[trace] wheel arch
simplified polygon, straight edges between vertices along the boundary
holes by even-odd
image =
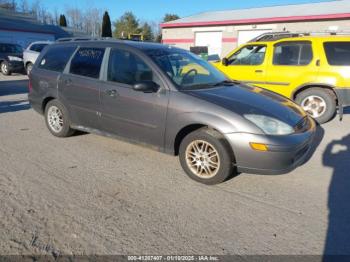
[[[27,65],[30,64],[34,65],[35,64],[31,62],[33,61],[26,61],[25,66],[25,67],[29,66]]]
[[[190,124],[186,126],[185,126],[178,131],[175,137],[173,148],[174,155],[178,155],[179,153],[179,151],[180,145],[183,139],[189,134],[193,132],[202,128],[208,127],[208,125],[197,123],[195,124]]]
[[[329,90],[333,93],[336,100],[337,105],[339,105],[338,96],[334,89],[336,87],[329,84],[311,83],[308,84],[306,84],[299,87],[292,93],[291,98],[294,102],[296,98],[298,94],[299,94],[302,92],[311,88],[324,88]]]
[[[207,128],[221,135],[219,136],[222,137],[228,144],[228,142],[224,134],[223,135],[220,131],[209,125],[201,123],[193,123],[195,124],[190,124],[186,126],[185,126],[179,130],[175,137],[173,148],[174,155],[176,155],[176,157],[179,153],[180,144],[187,135],[198,130],[202,128]],[[234,153],[231,147],[230,146],[231,152],[230,152],[234,157]]]
[[[49,96],[47,97],[43,100],[41,108],[43,113],[45,112],[46,105],[51,101],[55,99],[56,99],[56,98],[52,96]]]
[[[168,152],[169,154],[178,155],[181,142],[188,134],[197,130],[205,127],[216,132],[222,136],[227,141],[225,134],[232,133],[238,130],[235,124],[235,121],[240,121],[240,116],[233,114],[229,114],[230,118],[225,116],[225,112],[223,112],[221,116],[219,114],[215,114],[204,112],[186,112],[173,116],[171,121],[168,126],[165,138],[165,152]]]

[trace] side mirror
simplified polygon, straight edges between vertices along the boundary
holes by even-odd
[[[229,65],[229,61],[226,57],[222,59],[222,65],[227,66]]]
[[[159,89],[159,85],[152,81],[141,81],[143,82],[138,82],[133,85],[133,90],[142,92],[146,93],[150,93],[157,92]]]

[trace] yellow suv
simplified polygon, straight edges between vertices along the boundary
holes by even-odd
[[[330,120],[335,114],[338,106],[339,112],[342,118],[343,106],[350,106],[350,36],[337,36],[333,35],[323,36],[303,36],[295,34],[269,34],[251,41],[237,48],[219,62],[213,63],[216,67],[232,79],[265,88],[287,97],[299,104],[307,112],[320,123],[324,123]]]

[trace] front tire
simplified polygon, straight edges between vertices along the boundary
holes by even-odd
[[[229,145],[223,136],[219,133],[217,131],[206,128],[202,128],[187,135],[180,144],[179,155],[180,162],[182,167],[188,176],[194,180],[204,184],[211,185],[223,182],[229,178],[234,172],[234,168],[233,166],[234,160],[232,151]]]
[[[11,73],[9,69],[9,66],[7,61],[2,61],[0,67],[2,74],[7,75],[11,75]]]
[[[335,116],[336,110],[336,98],[334,94],[331,90],[324,88],[310,88],[298,94],[296,98],[296,102],[312,117],[320,124],[325,123],[329,121]]]
[[[46,105],[45,110],[45,121],[47,126],[49,130],[54,136],[59,137],[66,137],[71,136],[74,132],[75,131],[70,128],[70,120],[68,112],[64,105],[57,100],[52,100]]]

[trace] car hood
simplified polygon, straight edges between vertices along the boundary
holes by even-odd
[[[257,87],[248,86],[243,84],[235,84],[237,85],[219,86],[214,88],[198,89],[185,91],[189,94],[198,98],[217,105],[243,116],[245,114],[254,114],[263,115],[275,118],[294,127],[302,118],[306,116],[305,112],[300,107],[290,100],[282,96],[267,90]]]

